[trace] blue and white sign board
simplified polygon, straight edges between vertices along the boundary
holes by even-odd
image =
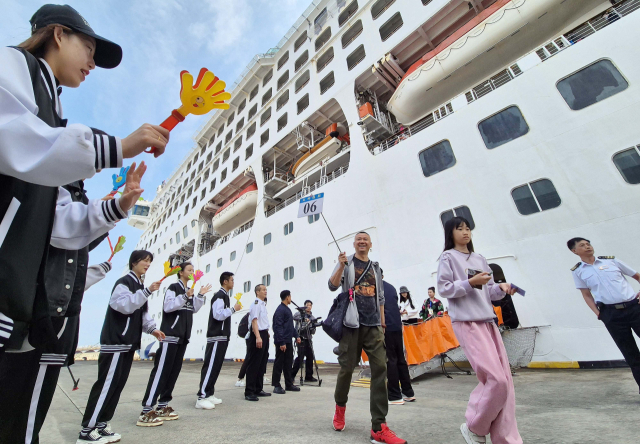
[[[305,217],[313,215],[322,213],[324,196],[324,193],[319,193],[311,195],[300,200],[298,214],[298,218]]]

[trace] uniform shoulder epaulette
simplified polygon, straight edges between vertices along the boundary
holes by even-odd
[[[259,303],[257,298],[254,303],[254,304],[258,304]]]
[[[607,259],[611,260],[615,259],[615,256],[598,256],[598,259]]]
[[[581,264],[581,262],[578,262],[575,266],[571,268],[571,271],[575,271]]]

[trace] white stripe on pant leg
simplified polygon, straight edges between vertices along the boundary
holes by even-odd
[[[161,377],[164,366],[165,361],[168,350],[168,344],[161,343],[159,347],[163,347],[161,357],[154,379],[152,386],[150,390],[149,396],[145,403],[145,407],[152,407],[152,402],[156,389],[157,391],[157,386]],[[167,345],[164,348],[163,345]]]
[[[29,413],[25,439],[25,444],[31,444],[34,427],[35,419],[45,373],[46,375],[47,365],[40,365],[40,367],[32,395]]]
[[[89,422],[88,427],[92,429],[94,428],[97,420],[97,417],[101,410],[113,379],[115,371],[121,353],[114,353],[106,379],[104,385],[97,403],[92,416]]]
[[[202,386],[200,390],[200,394],[204,397],[206,395],[205,391],[205,387],[206,387],[210,376],[213,364],[215,360],[216,353],[218,344],[218,342],[215,342],[212,351],[209,366]]]
[[[0,247],[1,247],[5,239],[11,225],[16,215],[20,205],[20,201],[13,197],[7,209],[0,225]]]

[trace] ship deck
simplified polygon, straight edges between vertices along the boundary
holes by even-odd
[[[178,421],[167,422],[163,426],[151,428],[136,427],[135,423],[152,365],[150,361],[135,361],[112,423],[112,428],[123,435],[122,442],[225,443],[317,443],[324,442],[341,443],[368,442],[369,422],[369,389],[352,387],[347,412],[347,429],[340,434],[332,430],[331,422],[334,405],[333,396],[338,365],[321,365],[322,387],[303,386],[301,392],[272,396],[254,404],[243,400],[243,388],[233,387],[241,363],[225,362],[217,384],[216,395],[224,401],[212,411],[194,410],[195,396],[200,375],[201,362],[185,362],[171,404],[181,416]],[[603,370],[520,370],[514,378],[517,402],[517,418],[522,439],[528,444],[593,443],[604,441],[611,444],[637,442],[637,431],[632,418],[640,403],[637,387],[628,368]],[[424,375],[414,380],[417,403],[389,407],[388,421],[392,429],[410,443],[425,442],[432,444],[463,443],[459,428],[463,420],[468,395],[476,384],[476,376],[454,375],[452,380],[442,375]],[[40,437],[43,443],[75,442],[82,416],[62,391],[58,388]],[[75,376],[81,379],[79,390],[72,392],[72,382],[64,368],[59,381],[63,389],[80,408],[84,408],[91,386],[97,374],[97,361],[85,361],[72,366]],[[270,362],[267,373],[269,378],[272,366]]]

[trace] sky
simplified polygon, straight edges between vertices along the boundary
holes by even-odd
[[[275,46],[310,4],[312,0],[193,0],[185,1],[163,0],[119,0],[85,1],[67,0],[88,22],[97,34],[117,43],[123,48],[123,61],[117,68],[109,70],[98,68],[92,71],[80,87],[75,89],[65,88],[61,96],[65,117],[72,123],[80,123],[103,130],[112,135],[124,138],[145,123],[159,124],[179,105],[180,71],[187,70],[196,76],[201,67],[206,67],[226,82],[230,91],[234,82],[254,56]],[[125,247],[113,260],[113,269],[104,280],[87,291],[83,299],[79,345],[99,344],[99,337],[113,284],[126,267],[128,258],[142,232],[121,221],[110,233],[113,242],[121,235],[127,236]],[[158,185],[169,176],[195,145],[193,136],[208,120],[207,116],[190,116],[172,131],[166,153],[158,159],[146,154],[125,161],[125,166],[144,159],[149,167],[142,181],[143,197],[153,199]],[[30,36],[29,19],[40,6],[49,2],[28,0],[3,0],[0,18],[0,43],[5,46],[16,45]],[[113,188],[111,176],[117,170],[105,170],[85,182],[89,198],[101,198]],[[110,254],[108,243],[104,242],[90,254],[90,265],[107,260]]]

